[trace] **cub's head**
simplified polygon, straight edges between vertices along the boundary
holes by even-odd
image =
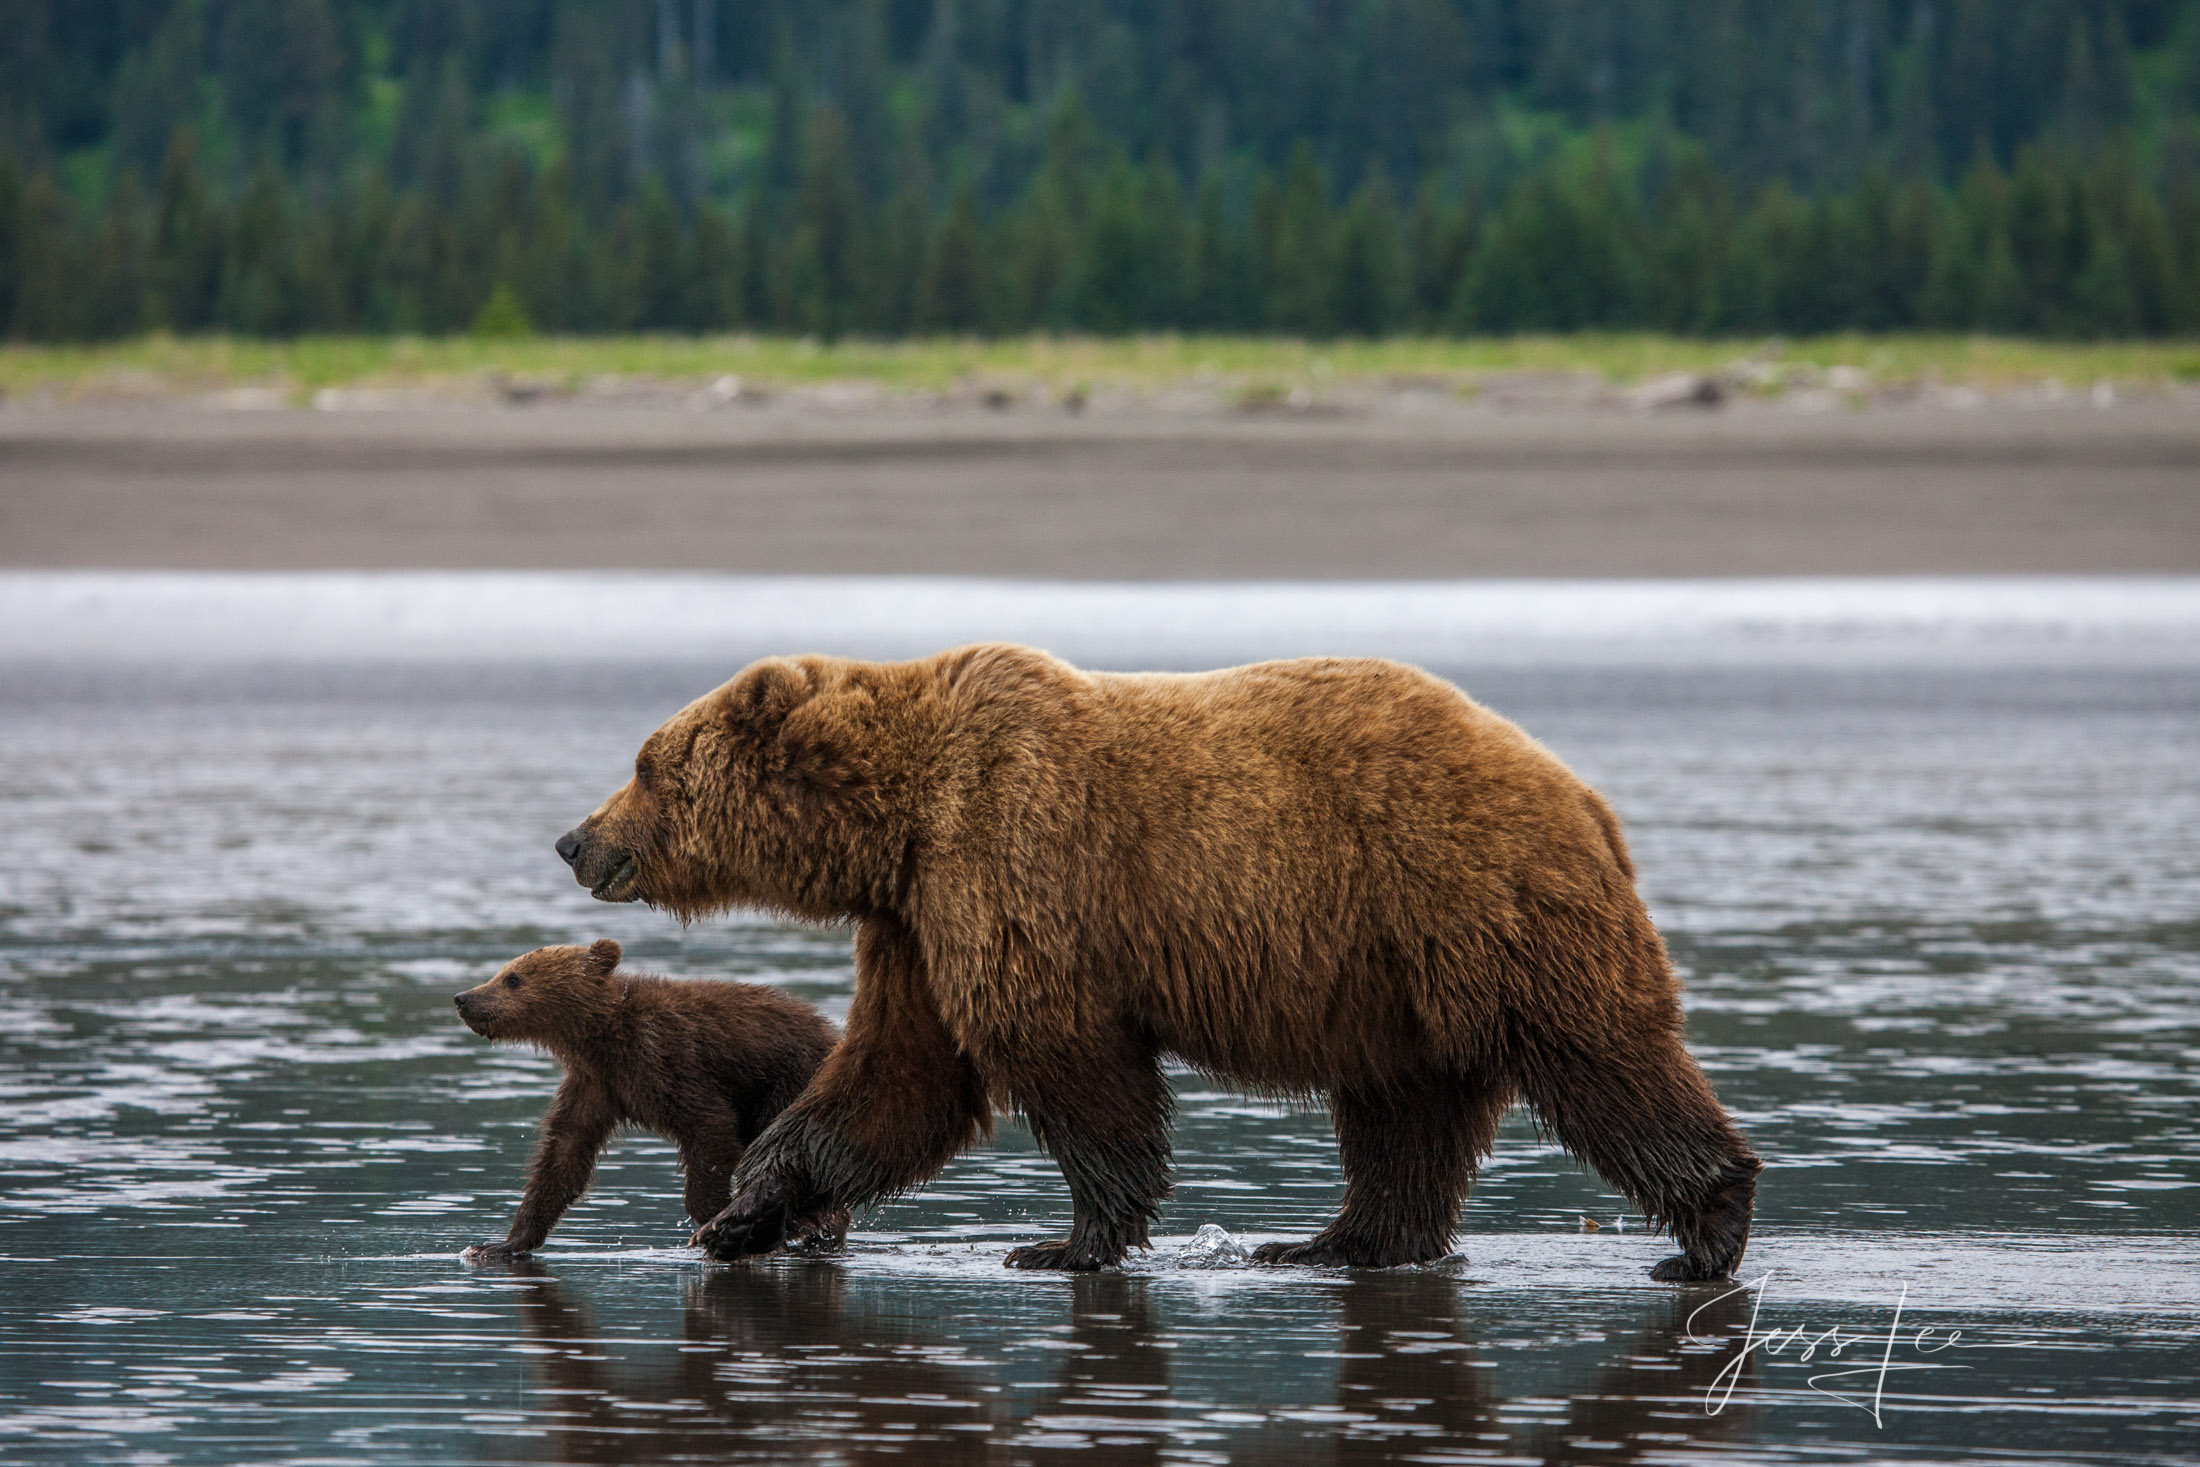
[[[555,946],[534,950],[509,961],[489,981],[457,995],[454,1001],[461,1019],[475,1032],[493,1040],[549,1044],[578,1037],[608,1016],[618,1001],[618,983],[613,976],[623,955],[619,942],[605,938],[589,946]]]
[[[913,664],[881,665],[815,656],[761,661],[674,716],[643,743],[630,780],[555,845],[579,882],[601,901],[642,901],[686,920],[737,906],[763,907],[817,920],[859,916],[891,905],[911,843],[911,793],[933,754],[935,721],[927,719],[921,674]]]

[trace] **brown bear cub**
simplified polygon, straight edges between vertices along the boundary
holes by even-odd
[[[498,1261],[530,1254],[589,1186],[598,1154],[620,1126],[646,1129],[676,1143],[685,1175],[685,1209],[697,1223],[707,1222],[729,1204],[731,1175],[748,1145],[807,1085],[838,1038],[834,1026],[812,1007],[766,986],[728,982],[683,982],[619,972],[622,947],[608,938],[587,946],[545,947],[511,960],[489,981],[454,997],[459,1015],[471,1030],[493,1040],[534,1044],[560,1061],[566,1075],[543,1119],[522,1202],[506,1239],[465,1249],[467,1261]],[[848,1224],[847,1210],[827,1204],[807,1212],[789,1226],[790,1239],[815,1247],[838,1246]]]
[[[1725,1278],[1745,1253],[1760,1165],[1685,1047],[1679,988],[1611,809],[1545,747],[1447,682],[1392,661],[1307,658],[1197,674],[1091,674],[1030,648],[990,644],[897,664],[812,656],[761,661],[675,716],[643,744],[630,780],[556,847],[579,881],[605,902],[641,901],[686,919],[742,905],[856,926],[857,981],[844,1038],[807,1088],[742,1158],[730,1204],[698,1236],[721,1259],[774,1248],[814,1209],[857,1206],[920,1184],[1012,1107],[1061,1166],[1074,1208],[1069,1237],[1010,1252],[1016,1268],[1099,1269],[1142,1245],[1171,1180],[1167,1056],[1267,1095],[1322,1096],[1332,1113],[1346,1190],[1337,1216],[1310,1240],[1261,1246],[1264,1263],[1387,1267],[1443,1257],[1500,1119],[1516,1101],[1681,1244],[1653,1275],[1677,1282]]]

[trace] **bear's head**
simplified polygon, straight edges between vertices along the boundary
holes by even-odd
[[[537,949],[509,961],[489,981],[457,995],[454,1001],[461,1019],[475,1032],[493,1040],[553,1045],[581,1037],[608,1018],[616,1010],[620,983],[613,977],[623,955],[619,942],[605,938],[589,946],[556,946]]]
[[[817,920],[858,917],[892,908],[914,843],[915,795],[937,746],[938,721],[927,713],[926,679],[918,664],[874,664],[810,656],[758,662],[677,714],[643,743],[630,780],[555,846],[578,880],[602,901],[641,901],[687,920],[736,907],[757,907]]]

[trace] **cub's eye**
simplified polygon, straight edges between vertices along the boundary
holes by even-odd
[[[510,988],[517,988],[521,986],[521,978],[516,974],[507,974],[503,981],[505,987]]]

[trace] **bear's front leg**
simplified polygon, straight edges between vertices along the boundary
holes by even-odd
[[[733,1201],[694,1234],[692,1241],[723,1261],[771,1251],[795,1235],[844,1232],[846,1210],[919,1184],[932,1176],[990,1123],[990,1108],[978,1072],[951,1037],[933,1001],[914,938],[891,920],[876,919],[863,923],[857,941],[857,988],[843,1038],[800,1097],[771,1123],[746,1152],[732,1180]]]
[[[713,1257],[725,1262],[775,1250],[786,1240],[789,1225],[797,1210],[800,1195],[786,1178],[770,1178],[742,1190],[720,1213],[694,1231],[689,1244],[705,1249]]]

